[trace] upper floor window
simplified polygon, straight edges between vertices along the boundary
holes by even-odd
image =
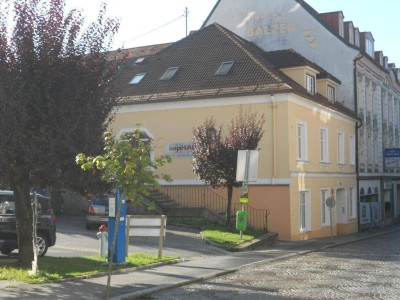
[[[344,133],[342,132],[338,132],[337,138],[338,156],[338,162],[339,164],[343,164],[345,163],[344,150]]]
[[[302,122],[298,122],[297,125],[297,159],[300,161],[306,161],[307,159],[307,138],[306,123]]]
[[[306,74],[306,88],[309,93],[314,94],[315,92],[315,77],[312,76],[308,74]]]
[[[355,155],[356,149],[355,149],[356,147],[355,137],[354,135],[350,135],[350,163],[351,165],[355,165],[356,163],[356,153]]]
[[[329,85],[327,87],[327,97],[330,102],[335,102],[336,98],[335,100],[335,88]]]
[[[328,132],[326,128],[320,128],[320,161],[324,163],[327,163],[328,161]]]

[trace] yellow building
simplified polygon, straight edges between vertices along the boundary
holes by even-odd
[[[257,181],[250,183],[248,212],[253,226],[264,228],[266,216],[269,231],[278,232],[281,240],[295,240],[329,236],[331,232],[330,214],[332,213],[333,235],[354,232],[358,229],[356,194],[355,155],[355,115],[336,101],[335,92],[340,81],[318,66],[291,50],[266,52],[217,24],[213,24],[197,32],[150,55],[130,57],[121,67],[118,83],[122,91],[112,130],[116,136],[140,127],[155,144],[155,156],[167,154],[172,156],[173,162],[162,170],[174,178],[172,183],[161,182],[164,192],[174,196],[175,200],[187,204],[199,195],[196,191],[201,190],[203,197],[209,197],[209,188],[196,177],[192,170],[193,129],[212,116],[218,125],[227,125],[242,110],[265,114],[264,136],[258,146],[260,150]],[[337,205],[331,211],[326,205],[326,200],[333,195]],[[261,217],[252,221],[251,214],[257,210],[265,212]],[[239,203],[239,192],[234,190],[233,203]],[[226,197],[226,191],[221,189],[215,192],[221,197]]]

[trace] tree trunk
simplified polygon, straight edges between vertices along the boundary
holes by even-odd
[[[228,193],[226,204],[226,227],[229,229],[231,226],[231,208],[233,188],[233,185],[228,184],[227,187],[227,195]]]
[[[32,219],[33,221],[31,203],[30,199],[29,182],[21,176],[13,176],[12,181],[12,188],[14,192],[14,196],[16,208],[16,224],[18,239],[18,266],[22,268],[31,268],[31,264],[34,258],[33,250],[33,246],[32,235],[33,230]]]

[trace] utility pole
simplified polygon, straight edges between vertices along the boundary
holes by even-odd
[[[189,12],[187,7],[186,6],[184,13],[185,18],[186,22],[186,38],[188,35],[188,14]]]

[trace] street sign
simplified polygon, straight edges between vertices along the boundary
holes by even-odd
[[[332,209],[333,208],[335,207],[336,203],[335,198],[332,196],[326,199],[326,206]]]
[[[239,150],[238,153],[237,164],[236,177],[236,181],[242,181],[253,182],[257,181],[258,163],[258,158],[259,154],[257,150]]]

